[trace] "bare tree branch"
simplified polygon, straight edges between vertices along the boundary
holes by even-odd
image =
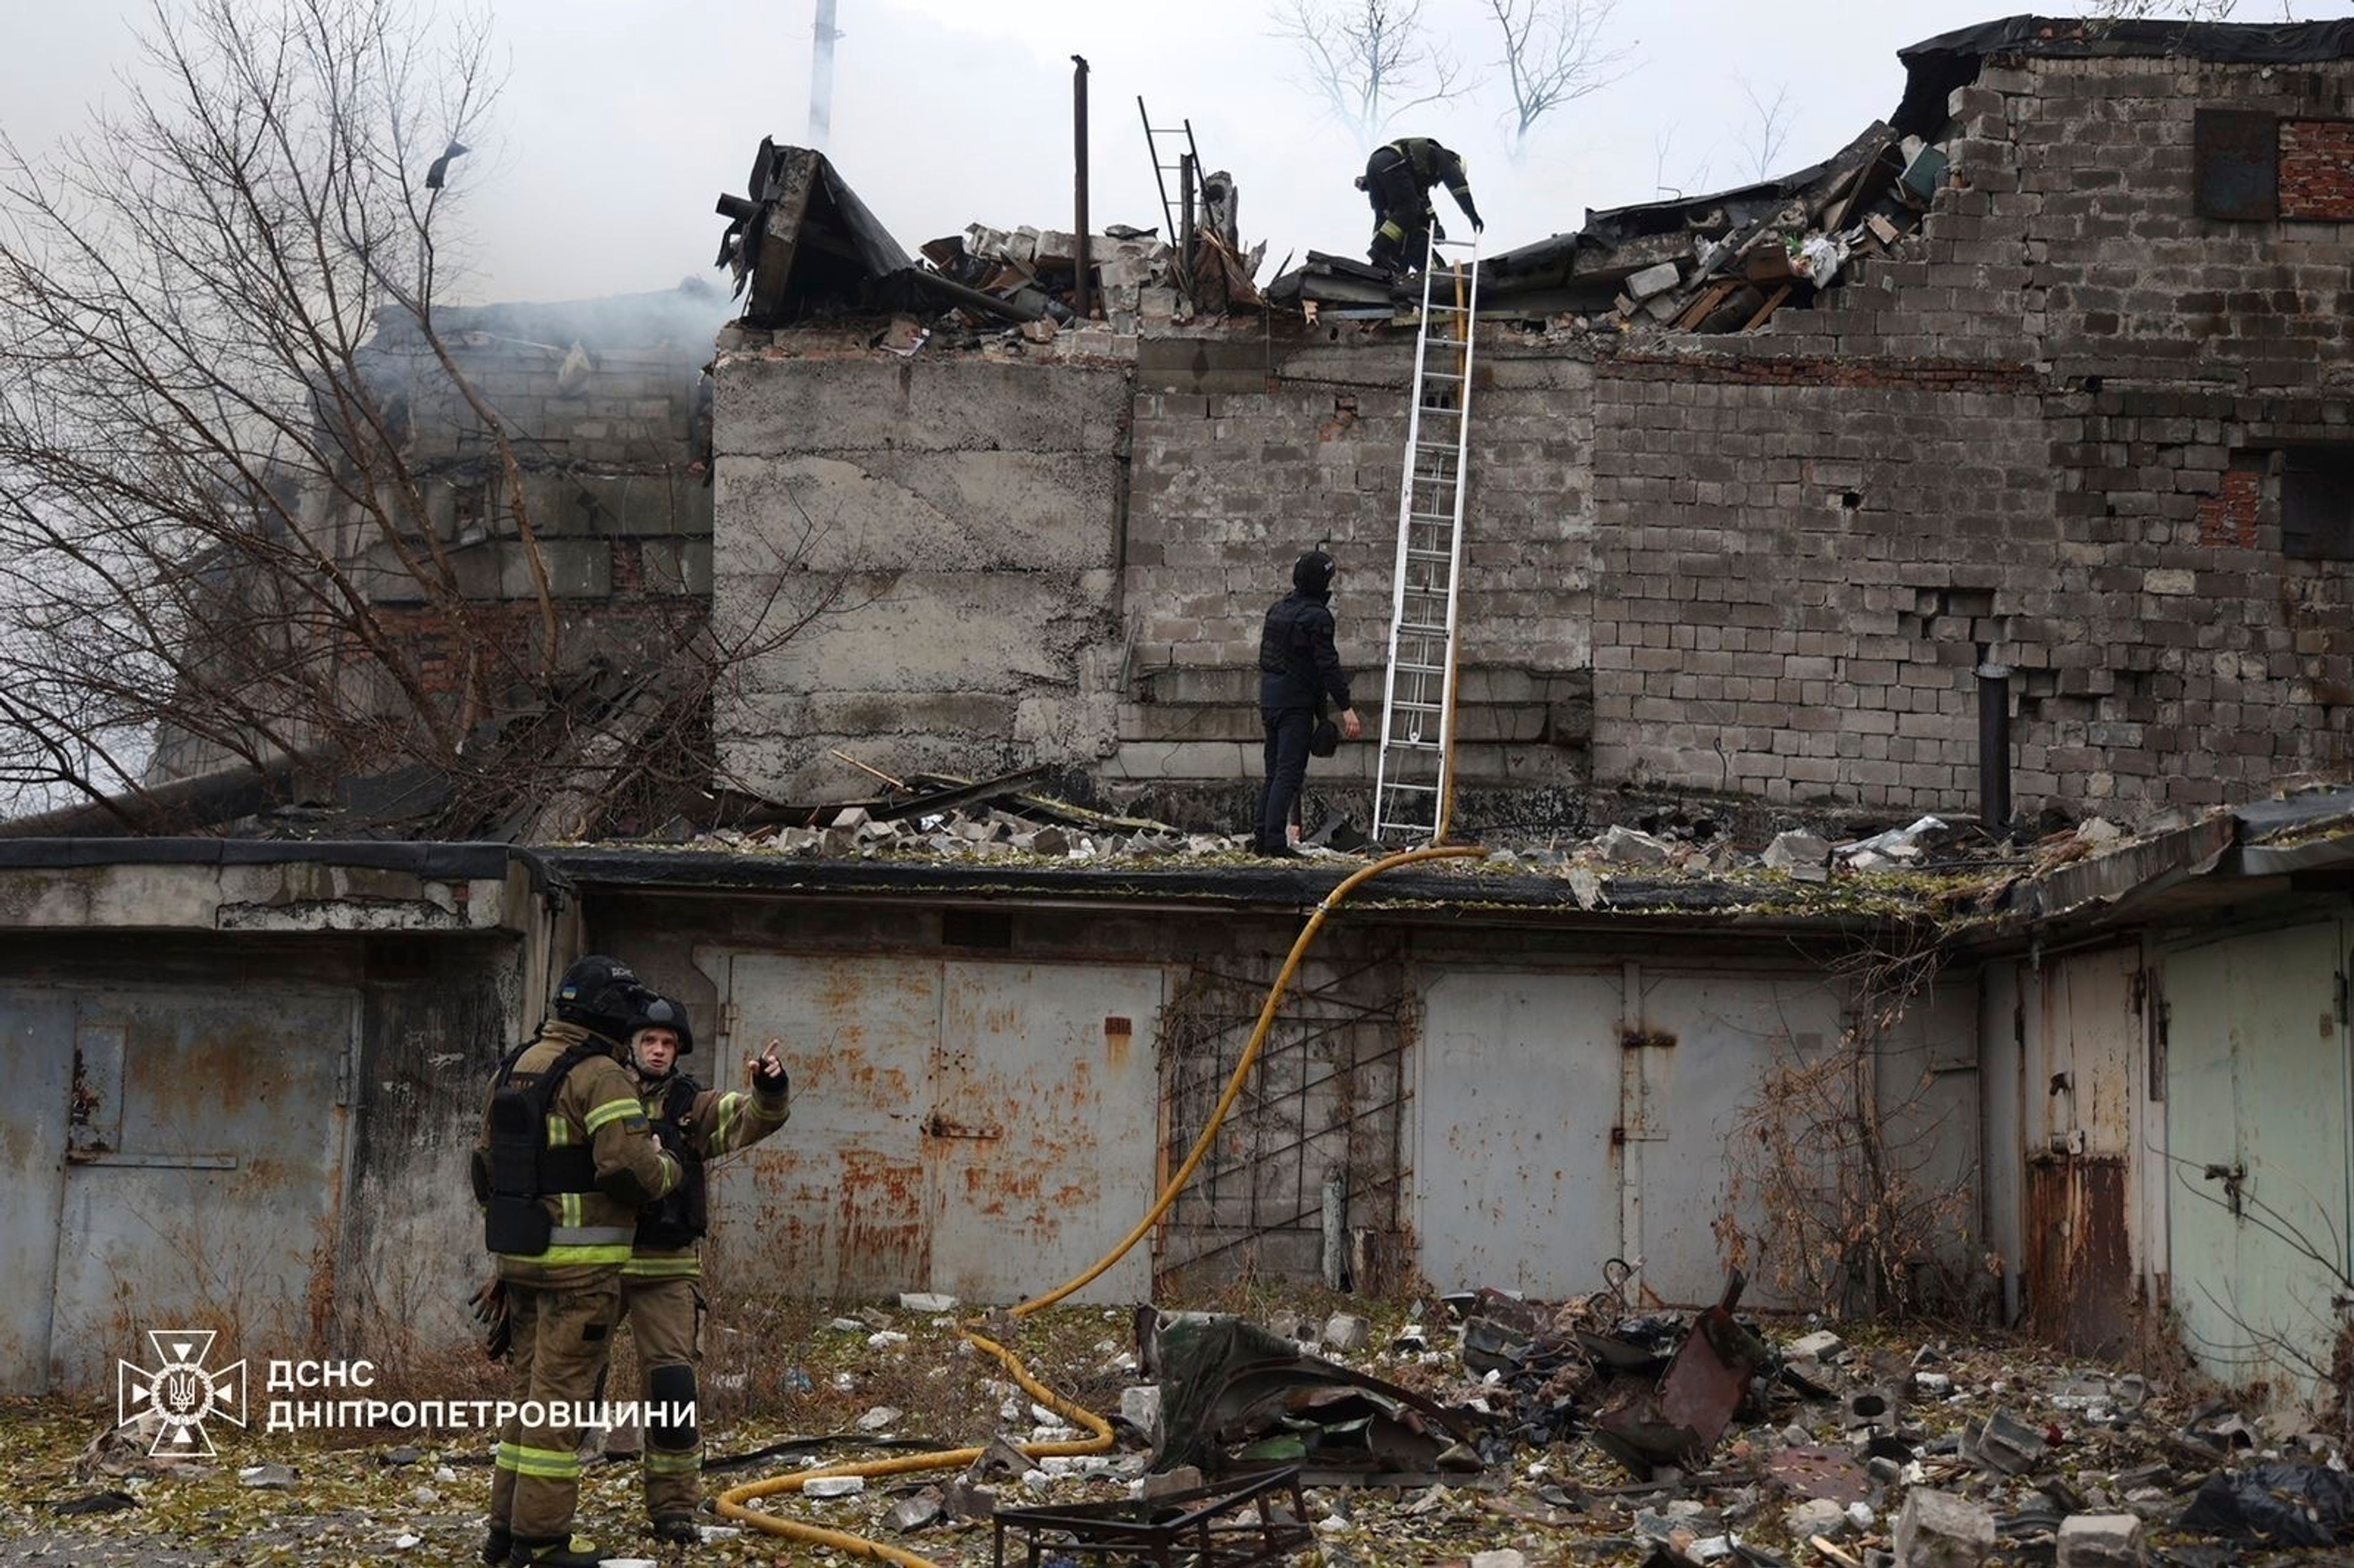
[[[1435,36],[1424,19],[1422,0],[1278,0],[1270,15],[1275,35],[1292,45],[1303,72],[1303,84],[1321,101],[1327,111],[1369,148],[1397,116],[1467,91],[1477,83],[1465,78],[1462,64]]]
[[[1788,133],[1788,85],[1778,87],[1770,101],[1764,99],[1757,89],[1745,79],[1739,79],[1739,86],[1753,113],[1744,127],[1754,181],[1762,182],[1771,178]]]
[[[1496,65],[1503,71],[1512,103],[1506,116],[1514,159],[1523,156],[1528,139],[1539,122],[1563,106],[1619,80],[1633,52],[1633,43],[1605,49],[1602,36],[1616,9],[1616,0],[1487,0],[1489,15],[1495,23],[1503,55]]]

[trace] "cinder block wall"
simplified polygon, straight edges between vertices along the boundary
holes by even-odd
[[[2126,812],[2261,794],[2287,773],[2346,769],[2354,703],[2348,561],[2288,557],[2281,507],[2288,449],[2354,444],[2345,395],[2354,292],[2354,168],[2334,122],[2354,68],[2039,58],[1992,65],[1951,98],[1953,181],[1894,256],[1857,260],[1817,309],[1786,308],[1755,335],[1574,346],[1491,328],[1481,340],[1462,613],[1462,778],[1479,820],[1574,820],[1587,789],[1670,787],[1897,813],[1977,806],[1977,664],[2012,666],[2018,802]],[[802,799],[864,787],[822,753],[839,744],[873,761],[970,772],[1040,759],[1089,768],[1108,792],[1187,821],[1234,824],[1259,774],[1255,658],[1258,621],[1299,550],[1327,537],[1341,559],[1341,641],[1369,721],[1378,710],[1411,343],[1332,323],[1283,338],[1237,331],[1144,340],[1129,374],[1093,362],[896,361],[854,345],[730,355],[720,375],[722,530],[770,557],[722,569],[721,624],[774,629],[823,600],[825,613],[759,662],[723,723],[744,776]],[[2281,217],[2227,222],[2194,209],[2193,125],[2200,107],[2278,113]],[[1347,796],[1371,783],[1372,747],[1317,765],[1311,785]],[[805,570],[780,564],[801,534],[814,538]]]
[[[1757,340],[1605,361],[1596,388],[1596,776],[1903,809],[1969,810],[1975,799],[1975,664],[1984,657],[2016,668],[2018,795],[2087,809],[2203,803],[2262,792],[2285,773],[2345,768],[2354,678],[2347,562],[2285,557],[2280,511],[2284,446],[2347,443],[2347,335],[2354,171],[2327,154],[2327,127],[2298,123],[2343,105],[2348,67],[2260,69],[2186,61],[2035,59],[1989,69],[1953,97],[1955,181],[1898,259],[1860,262],[1821,310],[1781,313]],[[2225,222],[2193,210],[2193,112],[2200,108],[2266,109],[2281,114],[2282,206],[2282,219]]]
[[[719,539],[725,557],[714,609],[723,644],[743,654],[715,715],[726,764],[741,777],[798,801],[870,793],[873,779],[828,755],[836,748],[896,776],[925,769],[983,775],[1032,760],[1091,765],[1113,747],[1112,694],[1121,648],[1115,586],[1130,388],[1125,366],[938,357],[907,362],[743,353],[725,360],[716,403]]]

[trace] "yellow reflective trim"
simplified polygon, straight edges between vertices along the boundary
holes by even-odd
[[[538,1255],[496,1254],[502,1258],[520,1264],[546,1266],[592,1265],[625,1265],[630,1259],[632,1249],[628,1243],[609,1245],[552,1245]]]
[[[567,1192],[557,1194],[559,1204],[558,1225],[564,1228],[575,1229],[582,1227],[581,1194],[574,1192]]]
[[[745,1098],[741,1092],[730,1092],[722,1097],[718,1109],[716,1136],[713,1152],[732,1151]]]
[[[546,1142],[551,1147],[568,1146],[572,1141],[570,1125],[567,1118],[552,1112],[547,1118],[547,1128]]]
[[[681,1454],[669,1454],[654,1449],[650,1444],[645,1452],[645,1468],[650,1473],[666,1475],[698,1473],[702,1467],[702,1459],[699,1448]]]
[[[644,1107],[634,1097],[606,1102],[591,1109],[584,1118],[584,1128],[591,1136],[610,1122],[633,1117],[643,1118],[645,1115]]]
[[[700,1274],[699,1256],[672,1257],[633,1257],[624,1266],[623,1273],[626,1277],[653,1278],[671,1277],[697,1277]]]
[[[541,1449],[525,1445],[503,1443],[497,1446],[495,1467],[510,1470],[518,1475],[547,1479],[577,1479],[583,1472],[583,1462],[576,1452]]]

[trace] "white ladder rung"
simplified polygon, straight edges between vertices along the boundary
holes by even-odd
[[[1474,378],[1474,341],[1469,324],[1479,308],[1477,245],[1468,241],[1445,242],[1449,252],[1469,253],[1447,266],[1447,294],[1437,294],[1442,242],[1433,234],[1428,239],[1401,489],[1397,565],[1376,785],[1373,834],[1378,841],[1402,832],[1426,838],[1439,832],[1451,783],[1451,762],[1445,739],[1453,706],[1458,623],[1456,599],[1469,443],[1469,400]],[[1411,782],[1394,776],[1404,770],[1425,780]]]

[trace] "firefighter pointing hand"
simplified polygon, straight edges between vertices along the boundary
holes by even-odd
[[[705,1164],[710,1160],[751,1146],[783,1126],[789,1116],[789,1084],[775,1039],[759,1057],[747,1057],[750,1092],[708,1090],[677,1067],[695,1046],[686,1010],[672,1000],[652,996],[631,1025],[630,1055],[644,1112],[665,1150],[679,1160],[684,1173],[674,1192],[640,1213],[631,1256],[622,1269],[621,1311],[632,1326],[644,1374],[642,1404],[649,1415],[644,1457],[644,1499],[654,1533],[666,1542],[691,1543],[698,1539],[695,1514],[701,1497],[702,1450],[698,1425],[656,1419],[654,1414],[696,1400],[701,1325],[708,1306],[700,1287],[699,1244],[707,1225]]]

